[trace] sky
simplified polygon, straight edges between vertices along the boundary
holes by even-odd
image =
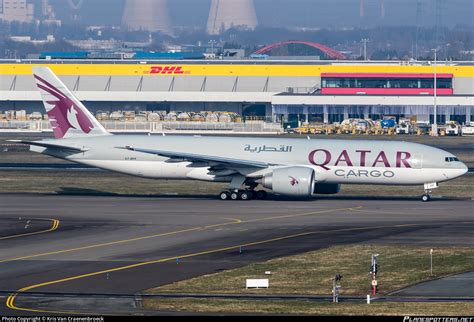
[[[456,25],[466,25],[474,28],[474,0],[384,0],[385,16],[381,16],[381,0],[364,0],[364,18],[360,17],[360,0],[254,0],[260,26],[275,27],[281,26],[319,28],[328,27],[336,28],[368,26],[433,26],[436,21],[436,3],[440,3],[438,19],[443,26],[452,27]],[[211,0],[168,0],[171,19],[173,26],[204,27],[206,23]],[[83,5],[80,12],[84,23],[97,25],[104,24],[120,25],[123,7],[125,0],[84,0]],[[69,10],[66,0],[49,0],[56,7],[58,16],[67,17]],[[418,1],[422,6],[417,5]]]

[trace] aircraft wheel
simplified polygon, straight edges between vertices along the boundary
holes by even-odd
[[[224,192],[221,192],[219,196],[221,200],[226,200],[230,199],[230,193],[226,191],[222,191]]]
[[[254,199],[256,196],[256,191],[249,189],[247,189],[245,190],[248,195],[249,195],[249,199]]]
[[[230,198],[231,200],[235,200],[239,199],[239,194],[237,192],[234,192],[230,193]]]
[[[260,200],[268,198],[267,197],[267,192],[263,190],[260,190],[256,192],[256,198]]]
[[[242,191],[238,193],[238,196],[240,200],[247,200],[251,199],[251,194],[247,191]]]
[[[427,202],[431,200],[431,196],[427,194],[423,194],[425,195],[422,195],[422,200],[423,202]]]

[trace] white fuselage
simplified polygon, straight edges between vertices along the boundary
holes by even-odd
[[[204,155],[217,155],[234,159],[260,161],[271,163],[270,167],[262,169],[239,167],[239,172],[249,178],[258,178],[272,172],[275,168],[290,166],[302,166],[314,168],[316,175],[315,180],[321,183],[360,184],[413,185],[451,180],[467,172],[467,167],[461,162],[447,162],[453,155],[443,150],[419,144],[405,142],[356,140],[312,140],[269,138],[203,137],[197,136],[138,136],[116,135],[114,136],[60,140],[70,145],[84,147],[87,151],[74,154],[62,154],[39,147],[32,147],[35,151],[48,154],[91,166],[136,176],[157,179],[185,179],[222,182],[230,182],[235,171],[228,169],[221,170],[214,168],[212,162],[192,162],[126,150],[123,146],[130,146],[169,151],[183,151]]]

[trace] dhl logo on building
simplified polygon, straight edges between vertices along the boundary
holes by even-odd
[[[151,66],[149,70],[144,72],[146,73],[144,74],[157,75],[175,75],[190,74],[190,71],[187,71],[183,70],[183,66],[176,66],[172,65],[170,66]]]

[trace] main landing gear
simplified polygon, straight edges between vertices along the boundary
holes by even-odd
[[[222,191],[219,195],[220,200],[239,200],[262,199],[266,199],[267,195],[266,191],[262,190],[256,191],[255,188],[259,185],[252,180],[247,179],[244,175],[234,175],[227,191]],[[249,187],[247,188],[241,189],[244,187]]]
[[[432,189],[438,188],[438,184],[435,182],[436,183],[432,183],[424,184],[424,193],[421,198],[422,201],[424,202],[428,202],[432,199],[431,198]]]
[[[219,198],[222,200],[240,200],[261,199],[266,199],[267,195],[266,191],[262,190],[257,191],[253,190],[248,189],[244,190],[237,190],[223,191],[219,194]]]

